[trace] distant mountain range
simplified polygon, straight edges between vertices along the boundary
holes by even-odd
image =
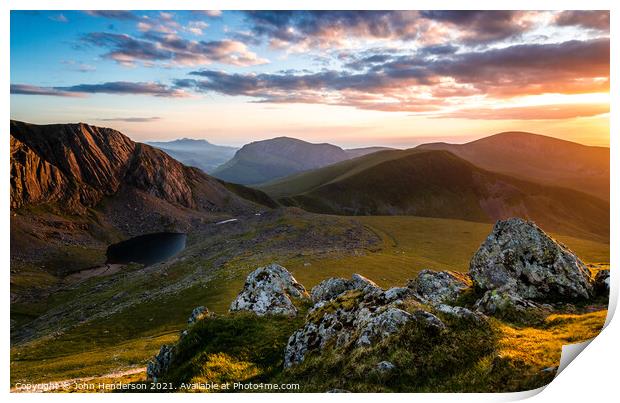
[[[100,228],[114,228],[128,234],[191,226],[213,213],[243,214],[279,204],[299,207],[313,212],[350,215],[409,215],[450,218],[487,222],[514,216],[529,218],[551,230],[589,233],[604,236],[609,233],[609,148],[591,147],[534,134],[517,132],[503,133],[462,145],[440,143],[426,144],[410,150],[397,150],[380,147],[346,150],[332,144],[314,144],[286,137],[254,142],[239,149],[230,160],[212,171],[214,178],[197,169],[185,166],[170,156],[177,152],[183,157],[216,153],[221,159],[226,151],[231,155],[233,148],[212,145],[206,141],[185,139],[153,144],[167,151],[134,142],[119,132],[84,124],[36,125],[11,121],[11,208],[16,211],[32,211],[15,224],[18,231],[30,217],[40,216],[40,206],[50,206],[55,210],[85,216],[92,213],[96,218],[88,232],[111,232]],[[39,225],[45,220],[32,220],[28,232],[54,232]],[[205,157],[194,165],[213,166],[215,160]]]
[[[249,143],[238,150],[232,159],[216,169],[211,174],[225,181],[247,185],[259,184],[300,172],[319,168],[352,158],[387,149],[383,147],[371,147],[346,150],[334,145],[325,143],[315,144],[288,137],[279,137],[277,138]]]
[[[214,169],[230,160],[234,155],[238,148],[225,146],[215,145],[205,140],[200,140],[184,138],[166,142],[148,142],[146,143],[163,151],[172,157],[189,166],[196,167],[207,173],[211,173]]]
[[[450,218],[487,222],[514,216],[529,218],[553,231],[581,231],[606,237],[609,232],[609,203],[605,200],[575,190],[522,179],[481,168],[445,150],[429,150],[421,147],[416,149],[383,151],[273,181],[258,187],[283,204],[321,213],[353,215],[409,215]],[[518,161],[521,157],[517,154],[513,159]],[[503,154],[507,160],[510,155]]]
[[[505,132],[464,144],[431,143],[422,145],[416,148],[427,150],[446,150],[482,168],[545,184],[565,187],[588,193],[609,201],[610,179],[610,149],[606,147],[598,147],[588,146],[555,138],[523,132]]]

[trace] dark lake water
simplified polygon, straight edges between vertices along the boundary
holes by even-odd
[[[107,259],[107,263],[113,264],[114,263],[123,264],[133,262],[149,265],[163,261],[177,254],[185,248],[187,235],[183,233],[167,233],[157,233],[144,235],[132,238],[109,246],[106,253]]]

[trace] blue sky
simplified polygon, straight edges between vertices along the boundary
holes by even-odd
[[[460,142],[507,130],[526,130],[591,144],[609,144],[609,12],[446,12],[330,12],[52,11],[12,11],[11,16],[11,117],[35,123],[84,122],[117,128],[137,140],[171,139],[181,137],[207,138],[216,143],[239,145],[253,140],[288,135],[311,141],[327,141],[347,146],[382,144],[405,147],[426,141],[446,140]]]

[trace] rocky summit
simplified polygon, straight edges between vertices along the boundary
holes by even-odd
[[[285,268],[277,264],[271,264],[271,265],[259,268],[252,272],[247,278],[244,287],[237,297],[232,303],[230,307],[230,311],[249,311],[261,316],[270,314],[277,315],[279,314],[293,316],[297,315],[297,309],[293,302],[294,299],[299,300],[309,298],[307,291]]]
[[[543,300],[561,300],[588,299],[592,294],[591,275],[589,270],[583,262],[565,246],[550,237],[534,223],[518,218],[511,219],[496,222],[492,231],[471,260],[469,274],[477,288],[484,291],[500,289],[524,299]]]

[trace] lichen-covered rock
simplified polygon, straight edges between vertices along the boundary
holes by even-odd
[[[377,370],[381,373],[385,373],[390,372],[396,369],[396,367],[392,362],[388,361],[382,361],[377,364]]]
[[[431,270],[422,270],[415,279],[409,282],[408,286],[422,302],[432,304],[438,304],[444,302],[450,302],[457,298],[462,291],[468,288],[468,284],[463,276],[444,271],[439,272]]]
[[[335,298],[339,295],[347,291],[352,289],[352,285],[350,280],[339,278],[330,278],[323,281],[311,289],[311,294],[312,300],[315,304],[323,301],[327,301],[331,300]]]
[[[311,289],[312,300],[315,304],[324,301],[329,301],[349,290],[357,289],[380,290],[380,289],[375,283],[361,275],[357,274],[353,274],[351,279],[335,278],[330,278],[323,281]]]
[[[174,357],[174,347],[169,345],[162,345],[159,352],[152,360],[148,362],[147,367],[147,378],[152,380],[155,382],[163,375],[169,370],[172,361]]]
[[[187,322],[190,326],[203,319],[207,318],[210,314],[209,310],[205,307],[203,306],[199,306],[195,308],[194,308]]]
[[[354,289],[358,289],[362,290],[368,288],[376,290],[380,290],[380,288],[377,284],[363,276],[359,274],[355,273],[352,276],[351,280]]]
[[[412,290],[407,287],[393,287],[387,290],[386,290],[384,294],[386,299],[389,301],[396,301],[405,299],[414,296]]]
[[[477,288],[484,290],[492,290],[501,289],[521,299],[548,299],[563,300],[589,298],[593,292],[590,282],[590,271],[578,257],[563,245],[555,241],[533,223],[517,218],[513,218],[503,221],[498,221],[490,234],[475,254],[471,261],[469,274]]]
[[[595,274],[593,285],[594,285],[594,289],[597,295],[603,295],[601,296],[609,295],[610,289],[610,274],[609,270],[600,270]]]
[[[472,320],[478,322],[484,321],[487,319],[485,315],[479,312],[474,312],[469,309],[463,307],[457,306],[453,306],[445,304],[439,304],[434,307],[437,311],[442,313],[448,315],[456,317],[460,319]]]
[[[349,346],[355,347],[372,345],[397,332],[402,326],[411,321],[416,321],[421,324],[420,328],[429,331],[434,332],[445,327],[439,318],[427,312],[421,310],[410,313],[398,307],[397,301],[392,301],[386,297],[385,292],[378,288],[367,286],[361,289],[350,290],[330,301],[322,301],[317,304],[309,311],[305,325],[299,329],[289,338],[285,351],[284,364],[286,368],[303,361],[307,353],[311,351],[320,351],[330,344],[337,348]]]
[[[369,315],[368,319],[360,330],[360,334],[356,341],[356,345],[361,346],[367,346],[373,344],[376,340],[380,340],[396,332],[403,325],[412,319],[412,315],[404,310],[397,308],[391,307],[376,315]]]
[[[248,275],[243,289],[232,303],[230,307],[230,311],[249,311],[261,316],[269,314],[295,316],[297,313],[297,309],[294,305],[292,299],[302,299],[310,297],[302,285],[296,281],[294,277],[282,266],[276,264],[272,264],[268,266],[259,268]]]
[[[484,314],[496,316],[504,316],[508,314],[521,313],[525,312],[529,309],[537,309],[541,306],[529,300],[524,299],[508,290],[490,290],[485,293],[482,298],[477,301],[475,305],[476,312],[477,311]]]

